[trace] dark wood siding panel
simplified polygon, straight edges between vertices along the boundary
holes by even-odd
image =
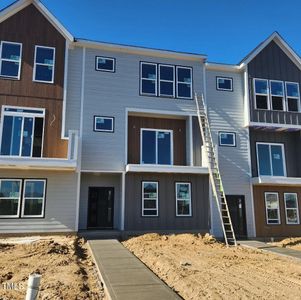
[[[254,208],[256,227],[256,236],[261,237],[275,237],[296,236],[300,236],[301,229],[301,225],[287,225],[286,220],[284,198],[284,193],[297,193],[299,209],[299,216],[301,216],[301,210],[300,212],[301,204],[301,187],[277,186],[253,186],[254,204]],[[265,192],[279,192],[279,202],[280,212],[281,224],[268,225],[266,221],[266,217],[265,196],[264,197]]]
[[[171,119],[153,118],[146,117],[128,116],[128,163],[133,164],[140,164],[140,129],[143,128],[164,129],[173,130],[173,138],[174,160],[174,165],[186,165],[186,120],[175,119]]]
[[[174,174],[142,173],[128,173],[126,176],[125,225],[125,230],[141,231],[164,230],[192,230],[209,231],[209,203],[208,176],[204,175]],[[159,217],[142,217],[142,181],[159,181]],[[192,217],[176,217],[175,182],[191,182],[192,206]]]

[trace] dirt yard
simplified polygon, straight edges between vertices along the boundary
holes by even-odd
[[[51,237],[44,237],[29,239],[28,243],[24,245],[24,239],[0,239],[0,300],[23,299],[25,298],[28,276],[31,273],[38,273],[42,275],[41,284],[41,290],[39,299],[48,300],[55,300],[62,299],[66,300],[93,299],[104,299],[104,292],[97,282],[94,266],[90,257],[84,240],[74,237],[53,236]],[[16,290],[8,290],[13,286]]]
[[[185,299],[300,299],[301,291],[301,264],[291,259],[240,247],[234,248],[227,248],[209,236],[203,238],[189,234],[162,236],[155,234],[148,234],[127,240],[123,244],[139,258],[162,279]]]
[[[279,247],[290,248],[296,250],[300,250],[301,252],[301,238],[299,237],[297,238],[288,238],[283,240],[279,242],[273,243],[272,244],[277,246]]]

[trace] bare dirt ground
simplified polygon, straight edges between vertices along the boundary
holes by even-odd
[[[0,300],[5,299],[23,300],[25,297],[28,277],[30,273],[37,273],[42,274],[39,298],[45,300],[53,300],[64,299],[68,300],[93,299],[104,299],[104,291],[98,284],[93,262],[90,257],[84,240],[73,236],[50,236],[34,239],[25,244],[21,240],[4,239],[0,240]],[[9,290],[13,283],[15,290]]]
[[[189,234],[172,235],[168,236],[155,234],[148,234],[128,240],[122,243],[139,258],[155,273],[180,295],[185,299],[301,299],[301,264],[293,260],[255,250],[240,247],[227,248],[222,244],[217,242],[210,236],[202,237]]]
[[[301,238],[299,237],[295,237],[297,238],[288,238],[283,240],[279,242],[273,243],[272,244],[277,246],[279,247],[290,248],[296,250],[300,250],[301,252]]]

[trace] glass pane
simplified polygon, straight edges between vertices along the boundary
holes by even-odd
[[[22,126],[23,118],[21,117],[13,117],[13,122],[12,135],[11,154],[12,155],[20,155],[20,148],[22,133]]]
[[[143,212],[145,216],[156,216],[157,214],[157,210],[144,210],[144,212]]]
[[[235,135],[232,133],[220,133],[220,144],[223,145],[235,145],[235,141],[234,139]]]
[[[1,57],[5,59],[15,60],[19,60],[20,58],[21,47],[20,45],[7,43],[3,43],[2,46],[2,50]]]
[[[276,220],[275,224],[276,223],[278,223],[278,210],[276,209],[270,209],[267,211],[268,215],[268,219],[269,223],[272,223],[271,219],[272,220]]]
[[[297,210],[295,209],[288,209],[287,211],[286,209],[287,222],[289,223],[293,223],[297,224],[298,222],[298,217]]]
[[[1,146],[1,155],[10,155],[11,141],[12,135],[13,121],[13,117],[11,116],[4,116],[3,125],[2,139]]]
[[[35,80],[48,82],[52,82],[53,67],[52,66],[36,65],[35,78]]]
[[[44,119],[42,118],[35,118],[34,138],[33,145],[33,157],[41,157],[42,146],[43,132],[43,125]]]
[[[284,95],[283,86],[282,82],[278,82],[272,81],[270,82],[271,86],[271,94],[275,96],[282,96]]]
[[[289,111],[293,111],[297,112],[298,110],[298,101],[300,100],[293,98],[287,98],[288,110]]]
[[[113,129],[113,119],[102,117],[96,117],[95,119],[96,125],[95,123],[96,130],[101,130],[112,131]]]
[[[272,175],[271,173],[270,154],[269,149],[269,145],[258,144],[257,147],[258,155],[259,171],[259,175]]]
[[[13,216],[18,214],[18,199],[0,199],[0,216]]]
[[[228,90],[232,90],[232,81],[231,79],[221,78],[216,79],[218,80],[218,87],[219,89]]]
[[[188,199],[189,201],[190,197],[190,185],[188,184],[184,184],[184,183],[182,184],[178,184],[176,185],[177,191],[177,199]]]
[[[158,137],[158,164],[171,164],[171,133],[169,132],[158,132],[157,139]]]
[[[273,176],[284,176],[284,168],[282,151],[282,147],[280,146],[275,145],[271,145],[272,166],[273,170]]]
[[[255,80],[255,92],[261,94],[268,94],[268,84],[267,80]]]
[[[286,208],[297,208],[297,199],[296,194],[285,194]]]
[[[170,66],[160,66],[160,79],[163,80],[167,80],[174,81],[174,68]]]
[[[156,200],[144,200],[144,208],[151,208],[156,209]]]
[[[43,198],[44,196],[44,188],[45,182],[43,181],[29,181],[29,180],[25,182],[25,198]]]
[[[19,71],[19,64],[18,62],[2,61],[1,68],[1,75],[3,76],[18,77]]]
[[[20,182],[18,181],[8,180],[10,181],[5,180],[1,180],[0,183],[0,197],[15,198],[19,198],[20,194]]]
[[[53,65],[54,61],[54,51],[53,49],[45,48],[39,48],[38,46],[36,53],[36,61],[37,63]]]
[[[189,213],[189,203],[190,205],[189,201],[185,200],[179,200],[181,201],[177,201],[177,214],[180,215],[189,215],[190,211]]]
[[[178,95],[177,95],[178,97],[191,98],[191,86],[190,84],[186,84],[178,83]]]
[[[278,110],[282,111],[283,109],[283,98],[281,97],[272,96],[272,110]]]
[[[142,78],[155,79],[156,79],[156,65],[142,64]]]
[[[157,184],[153,182],[144,182],[143,184],[143,188],[144,198],[146,199],[153,198],[151,199],[157,198]]]
[[[174,86],[173,82],[162,82],[161,80],[160,85],[160,95],[173,96],[174,94]]]
[[[150,94],[154,94],[155,96],[156,92],[156,81],[154,80],[142,80],[142,93]]]
[[[147,164],[156,164],[156,132],[154,131],[149,131],[146,130],[142,131],[142,163]]]
[[[38,216],[42,214],[42,209],[43,199],[25,199],[24,208],[24,215],[29,215]]]
[[[191,69],[182,68],[178,68],[177,71],[177,80],[180,82],[190,83],[192,82],[191,75]]]
[[[108,59],[100,57],[98,57],[97,60],[97,68],[101,70],[106,70],[113,71],[114,69],[114,60],[112,59]]]
[[[268,100],[267,96],[258,96],[257,94],[256,99],[256,108],[259,109],[268,109]]]
[[[22,156],[31,156],[32,141],[33,125],[33,118],[29,118],[25,117],[24,120],[23,136],[22,151]]]
[[[299,97],[298,87],[298,83],[286,83],[287,96],[292,97]]]

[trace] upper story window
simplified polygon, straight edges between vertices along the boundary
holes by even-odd
[[[257,150],[257,154],[258,172],[259,176],[286,176],[285,156],[284,153],[284,144],[264,143],[256,143]]]
[[[105,132],[114,132],[114,117],[108,117],[98,116],[94,116],[94,131]]]
[[[216,77],[216,86],[217,90],[226,91],[233,91],[233,79],[229,77]]]
[[[115,58],[105,57],[100,56],[96,56],[95,67],[96,70],[98,71],[111,72],[115,72]]]
[[[20,43],[2,41],[1,44],[1,49],[0,70],[0,75],[4,77],[19,79],[20,79],[21,63],[22,44]]]
[[[141,133],[140,142],[141,140],[140,150],[141,164],[156,164],[173,165],[173,131],[171,130],[144,129],[141,129]]]
[[[298,83],[290,82],[285,82],[286,88],[287,109],[287,110],[292,112],[296,112],[300,111],[300,100],[299,85]]]
[[[165,97],[175,98],[192,99],[192,68],[190,67],[178,66],[152,63],[148,62],[140,62],[140,94],[145,95]]]
[[[33,80],[39,82],[48,83],[52,83],[54,82],[55,60],[55,48],[51,47],[39,46],[35,46],[34,67],[33,76]]]
[[[223,146],[234,147],[236,146],[236,134],[233,132],[220,132],[218,133],[219,137],[219,146]]]
[[[254,84],[255,104],[255,108],[258,109],[269,109],[269,101],[268,84],[268,80],[262,79],[254,79]]]
[[[273,110],[277,110],[282,111],[285,109],[284,96],[284,86],[282,81],[280,81],[270,80],[270,85],[271,103],[271,109]]]
[[[12,156],[35,157],[41,157],[42,155],[43,139],[45,111],[44,110],[9,107],[4,106],[2,112],[3,122],[2,120],[1,137],[1,155]]]

